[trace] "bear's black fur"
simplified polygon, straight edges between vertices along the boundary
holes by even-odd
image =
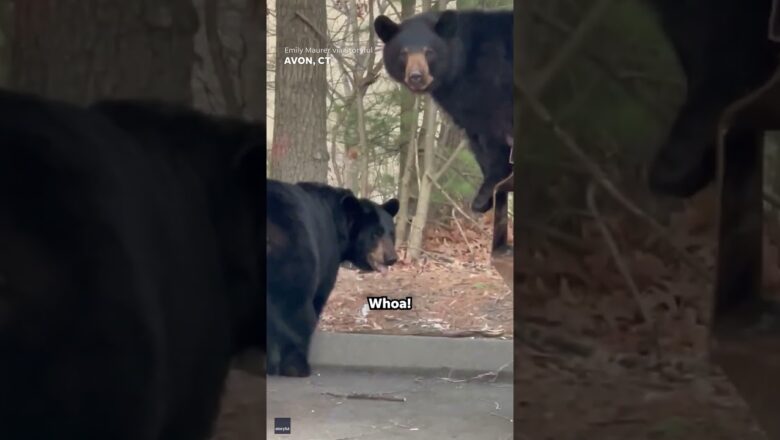
[[[393,219],[399,208],[398,200],[392,199],[380,206],[366,199],[358,199],[351,191],[322,184],[305,182],[291,184],[268,179],[266,186],[267,206],[267,293],[269,313],[279,313],[279,319],[269,316],[267,373],[301,377],[310,375],[310,368],[307,360],[310,341],[321,313],[334,286],[340,264],[347,261],[363,270],[383,272],[398,259],[394,245],[395,237]]]
[[[765,318],[760,315],[766,312],[779,316],[775,305],[767,303],[761,295],[762,227],[762,146],[763,130],[773,128],[759,126],[778,113],[780,103],[772,104],[771,97],[759,99],[763,104],[749,113],[721,122],[726,108],[761,88],[777,69],[780,46],[769,39],[769,25],[773,0],[742,1],[738,0],[647,0],[657,13],[660,23],[674,50],[686,79],[687,93],[666,140],[657,152],[649,172],[649,185],[655,192],[680,197],[691,196],[707,186],[716,176],[718,137],[723,136],[724,164],[722,185],[720,189],[721,215],[719,221],[717,277],[716,284],[716,318],[743,313],[745,320],[754,324]]]
[[[683,197],[693,195],[713,180],[716,168],[716,147],[719,118],[728,105],[745,96],[768,80],[778,64],[778,45],[768,39],[768,27],[772,0],[713,0],[709,1],[689,0],[647,0],[658,15],[663,30],[670,41],[686,77],[687,89],[685,100],[665,141],[658,151],[649,171],[649,183],[651,188],[659,193]]]
[[[384,43],[383,57],[386,70],[391,77],[415,93],[430,93],[439,106],[451,116],[455,124],[464,129],[469,139],[471,148],[483,174],[484,179],[472,203],[472,209],[477,212],[485,212],[491,208],[494,187],[512,173],[509,139],[513,136],[513,16],[511,11],[445,11],[419,14],[397,24],[384,15],[376,18],[374,26],[377,34]]]
[[[265,304],[262,293],[260,248],[265,125],[212,117],[172,105],[123,101],[104,102],[88,109],[27,95],[0,91],[0,438],[6,440],[117,440],[204,439],[209,438],[232,355],[251,346],[265,348]]]

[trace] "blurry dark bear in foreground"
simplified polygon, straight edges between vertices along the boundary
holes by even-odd
[[[108,101],[86,108],[10,92],[0,92],[0,307],[0,438],[7,440],[65,439],[112,440],[207,439],[210,435],[232,356],[247,347],[265,348],[265,304],[261,286],[260,207],[265,143],[265,125],[203,115],[190,109],[152,102]]]

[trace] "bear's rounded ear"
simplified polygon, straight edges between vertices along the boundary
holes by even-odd
[[[359,200],[351,193],[343,196],[341,199],[340,203],[343,210],[347,215],[349,217],[353,217],[358,215],[362,212],[362,207]]]
[[[394,22],[388,17],[384,15],[381,15],[376,18],[374,22],[374,26],[376,33],[383,42],[386,43],[392,39],[398,32],[400,26]]]
[[[434,28],[435,32],[441,37],[445,39],[449,39],[455,36],[458,25],[457,12],[450,10],[442,12]]]
[[[399,201],[395,198],[393,198],[384,203],[381,207],[393,217],[398,213],[400,206]]]

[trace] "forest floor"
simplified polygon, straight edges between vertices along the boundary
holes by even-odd
[[[356,270],[342,269],[335,288],[330,297],[320,322],[320,329],[327,331],[393,334],[393,335],[470,336],[501,338],[513,338],[513,299],[512,290],[490,264],[489,216],[478,225],[461,223],[429,228],[426,235],[423,256],[419,262],[409,263],[404,250],[399,251],[400,261],[384,275],[376,273],[360,273]],[[412,297],[412,310],[382,311],[369,311],[366,299],[370,297],[386,296],[391,299]]]
[[[667,439],[672,440],[765,439],[743,398],[719,368],[708,361],[710,345],[709,324],[716,250],[716,204],[706,194],[669,215],[666,234],[655,233],[619,208],[608,212],[603,217],[582,221],[577,232],[567,229],[564,241],[562,233],[521,243],[522,283],[518,286],[522,327],[516,334],[521,349],[516,353],[515,386],[522,391],[515,396],[519,408],[516,429],[522,433],[519,440],[624,440]],[[769,264],[774,268],[765,271],[765,291],[772,291],[778,277],[778,265]],[[771,262],[777,259],[777,247],[767,241],[765,258]],[[612,237],[606,239],[598,222],[606,224]],[[621,251],[617,258],[610,248],[610,240]],[[617,260],[625,270],[622,275]]]
[[[683,378],[672,378],[649,368],[626,368],[605,362],[600,365],[592,359],[574,357],[569,354],[553,353],[522,346],[516,355],[515,386],[521,391],[516,395],[517,415],[515,440],[767,440],[759,429],[747,406],[729,381],[716,368]]]

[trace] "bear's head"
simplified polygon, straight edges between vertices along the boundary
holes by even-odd
[[[455,38],[458,25],[458,14],[453,11],[445,11],[441,13],[425,13],[410,18],[399,24],[382,14],[375,19],[374,26],[376,33],[384,43],[383,58],[386,70],[393,79],[403,84],[411,91],[417,93],[431,92],[446,78],[452,74],[453,68],[452,63]]]
[[[385,273],[388,267],[394,264],[398,259],[395,249],[395,230],[393,220],[399,209],[399,203],[397,199],[392,199],[381,205],[375,203],[367,199],[359,199],[350,193],[342,198],[341,205],[347,219],[348,243],[346,259],[362,270]]]

